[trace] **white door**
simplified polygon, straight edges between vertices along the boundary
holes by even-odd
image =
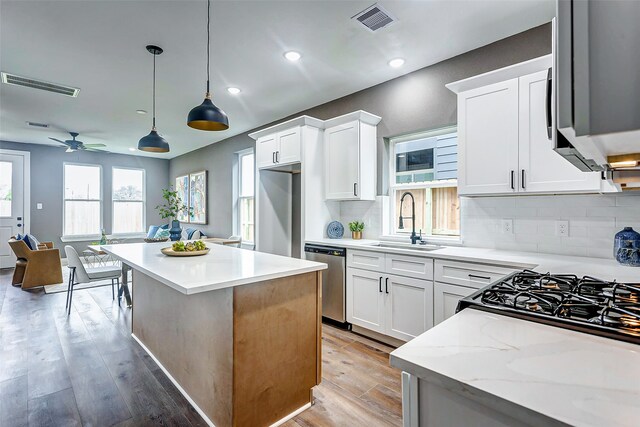
[[[276,164],[286,164],[300,162],[301,160],[301,129],[299,126],[279,133],[277,139],[278,139],[276,159]]]
[[[256,141],[256,167],[260,169],[261,168],[270,167],[275,164],[275,157],[277,149],[277,135],[273,134],[260,138]]]
[[[458,303],[459,300],[474,293],[477,289],[461,286],[435,282],[434,285],[434,326],[440,323],[455,314]]]
[[[359,165],[360,161],[359,154],[359,121],[354,121],[336,126],[325,130],[325,145],[326,149],[325,156],[326,168],[325,166],[327,189],[326,198],[336,200],[359,199]]]
[[[384,273],[347,268],[347,321],[355,325],[374,331],[385,334],[384,316],[385,318],[383,280]]]
[[[501,193],[513,193],[517,191],[518,147],[518,78],[463,92],[458,95],[458,193],[462,195]]]
[[[546,110],[547,70],[520,77],[519,113],[520,117],[519,156],[520,191],[533,192],[588,191],[601,191],[601,178],[599,172],[582,172],[553,150],[554,141],[548,138],[547,131]]]
[[[384,280],[383,287],[386,299],[385,305],[386,311],[385,322],[387,335],[406,341],[411,340],[433,326],[433,281],[389,275]]]
[[[0,150],[0,268],[10,268],[15,266],[15,257],[7,242],[10,237],[19,233],[23,234],[29,231],[28,223],[25,223],[26,217],[29,213],[24,203],[28,203],[28,195],[29,189],[28,185],[29,153],[10,150]]]

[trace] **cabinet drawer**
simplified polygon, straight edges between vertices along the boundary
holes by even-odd
[[[447,319],[455,314],[459,300],[468,296],[477,291],[476,289],[469,287],[454,285],[444,283],[434,282],[434,310],[433,312],[434,320],[433,324],[436,325]]]
[[[376,271],[381,272],[385,271],[385,253],[354,250],[347,250],[347,266],[350,267]]]
[[[420,257],[391,254],[387,254],[385,268],[387,273],[411,277],[428,280],[433,280],[433,259]]]
[[[519,269],[498,266],[452,261],[435,260],[435,281],[452,284],[470,287],[478,289],[491,283]]]

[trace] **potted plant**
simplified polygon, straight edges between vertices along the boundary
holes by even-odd
[[[182,230],[178,218],[179,213],[183,212],[190,216],[192,215],[193,209],[186,206],[183,202],[177,191],[173,190],[172,185],[167,189],[162,189],[162,196],[166,202],[162,205],[155,206],[161,219],[171,219],[170,238],[173,241],[180,240]]]
[[[349,222],[349,227],[352,233],[352,239],[357,240],[361,239],[362,237],[362,232],[365,226],[364,222],[353,221],[355,222]]]

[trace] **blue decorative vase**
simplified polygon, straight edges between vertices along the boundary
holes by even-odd
[[[171,225],[171,227],[169,231],[170,233],[170,240],[172,241],[176,241],[180,240],[182,231],[182,229],[180,226],[180,222],[177,220],[172,220]]]
[[[636,232],[630,227],[626,227],[617,233],[616,234],[614,240],[614,258],[621,264],[631,266],[640,266],[640,233]]]

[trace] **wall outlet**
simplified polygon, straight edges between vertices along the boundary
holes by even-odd
[[[41,203],[37,203],[37,210],[39,210],[43,209],[43,204]]]
[[[502,222],[502,230],[503,234],[513,234],[513,219],[503,219]]]
[[[565,220],[560,220],[556,221],[556,236],[563,237],[568,237],[569,235],[569,221]]]

